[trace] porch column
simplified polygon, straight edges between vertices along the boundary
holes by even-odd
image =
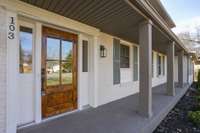
[[[187,57],[187,82],[189,85],[189,74],[190,76],[189,72],[190,66],[189,64],[190,58],[189,54]]]
[[[173,96],[175,96],[175,92],[174,81],[174,50],[175,44],[173,41],[172,43],[168,45],[167,54],[167,94]]]
[[[149,20],[140,24],[139,31],[139,40],[140,50],[139,54],[140,68],[139,74],[140,79],[139,84],[139,91],[140,89],[139,96],[139,113],[147,117],[151,117],[152,115],[152,22]]]
[[[184,83],[183,74],[183,63],[184,51],[182,50],[178,52],[178,83],[179,87],[183,87]]]

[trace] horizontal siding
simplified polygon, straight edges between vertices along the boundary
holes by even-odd
[[[6,27],[5,23],[6,25],[5,19],[0,19],[0,102],[1,100],[0,105],[0,133],[5,133],[6,121],[6,111],[5,113],[6,109]],[[6,18],[5,11],[4,9],[0,7],[0,18]]]

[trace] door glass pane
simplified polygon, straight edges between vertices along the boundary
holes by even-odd
[[[72,84],[72,61],[70,62],[62,62],[62,84]]]
[[[62,41],[62,60],[66,60],[66,61],[70,60],[71,62],[72,57],[72,53],[73,43],[70,41]]]
[[[31,73],[32,71],[32,42],[33,44],[32,35],[32,29],[25,27],[20,26],[20,46],[19,44],[20,49],[19,53],[20,57],[20,61],[18,62],[20,62],[19,66],[20,70],[20,73]]]
[[[60,77],[59,79],[60,75],[60,68],[59,61],[47,61],[46,68],[47,66],[46,70],[47,76],[47,86],[58,85],[60,84]]]
[[[52,38],[48,37],[47,40],[47,59],[50,60],[59,60],[59,58],[60,54],[59,56],[60,50],[60,40],[55,38]]]

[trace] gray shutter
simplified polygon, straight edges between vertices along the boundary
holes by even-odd
[[[139,66],[138,59],[138,47],[134,46],[133,49],[133,64],[134,62],[133,67],[133,75],[134,73],[133,77],[133,81],[138,81],[138,64]]]
[[[113,84],[119,84],[120,82],[120,40],[118,39],[113,39]]]
[[[163,56],[163,75],[165,75],[165,56]]]
[[[82,71],[84,72],[88,72],[88,41],[84,40],[82,42]]]

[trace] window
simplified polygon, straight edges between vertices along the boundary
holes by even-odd
[[[129,46],[123,45],[121,43],[120,48],[120,68],[129,68]]]
[[[82,63],[83,61],[82,68],[83,73],[84,72],[88,72],[88,41],[84,40],[83,39],[82,46],[83,46],[82,49]]]
[[[161,56],[159,55],[157,55],[157,76],[161,75]]]
[[[136,81],[138,80],[138,48],[134,46],[133,49],[133,57],[134,55],[133,60],[134,60],[133,63],[134,63],[133,66],[133,73],[134,75],[133,80]]]
[[[32,29],[30,28],[25,27],[21,26],[20,25],[19,41],[20,39],[19,46],[19,69],[20,73],[31,73],[32,71],[32,52],[33,38]]]
[[[62,84],[72,84],[72,77],[73,79],[72,70],[72,66],[73,62],[72,58],[73,50],[73,42],[65,40],[62,40],[57,38],[47,37],[47,45],[46,62],[47,80],[47,86],[52,86]]]

